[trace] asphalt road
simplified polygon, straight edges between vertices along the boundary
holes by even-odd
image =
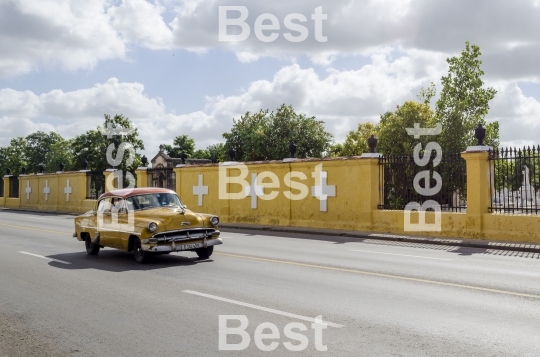
[[[98,256],[86,256],[83,243],[71,237],[74,217],[1,210],[0,215],[0,356],[289,356],[527,356],[540,356],[540,263],[539,254],[332,237],[248,232],[229,230],[222,233],[224,245],[218,246],[210,260],[200,260],[191,252],[158,257],[146,265],[138,265],[130,254],[110,249],[103,249]],[[243,315],[248,324],[243,337],[221,328],[222,348],[245,341],[246,349],[238,351],[220,350],[220,315]],[[261,339],[261,333],[271,335],[270,323],[277,327],[274,339]],[[231,331],[242,322],[230,318],[226,325]],[[274,351],[261,351],[267,346],[278,342]],[[323,325],[315,323],[317,316],[322,316]],[[300,351],[289,351],[296,346]]]

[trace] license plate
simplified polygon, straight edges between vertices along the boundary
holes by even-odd
[[[178,250],[187,250],[201,248],[203,247],[203,244],[201,243],[191,243],[193,244],[189,244],[177,245],[176,248]]]

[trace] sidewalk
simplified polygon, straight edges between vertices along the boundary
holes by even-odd
[[[281,227],[257,225],[232,223],[221,223],[219,226],[221,230],[231,229],[261,231],[280,233],[287,233],[306,234],[339,237],[383,240],[404,242],[429,244],[451,246],[456,246],[486,249],[540,253],[540,244],[510,241],[497,241],[449,238],[407,235],[400,235],[396,234],[338,230],[317,228],[289,227]]]

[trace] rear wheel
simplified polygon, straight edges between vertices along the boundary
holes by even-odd
[[[98,254],[100,250],[100,246],[97,244],[92,243],[90,236],[87,236],[85,240],[85,244],[86,250],[89,255],[96,255]]]
[[[135,237],[133,243],[133,251],[135,259],[138,263],[144,263],[148,261],[150,254],[142,249],[141,240],[137,237]]]
[[[212,255],[213,251],[213,246],[210,246],[206,248],[199,248],[195,250],[195,251],[199,257],[199,258],[203,259],[207,259]]]

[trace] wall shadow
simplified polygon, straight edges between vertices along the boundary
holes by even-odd
[[[532,252],[513,250],[469,247],[450,245],[425,243],[421,242],[407,242],[392,240],[388,240],[377,238],[357,238],[345,236],[345,232],[343,236],[335,235],[312,234],[306,233],[291,233],[278,231],[262,230],[246,230],[229,228],[221,229],[223,234],[229,233],[241,234],[254,237],[259,235],[264,236],[272,236],[295,239],[306,239],[310,240],[331,242],[334,244],[354,244],[360,243],[372,245],[377,245],[403,247],[420,249],[444,251],[462,256],[484,255],[499,256],[533,259],[540,259],[540,252]]]

